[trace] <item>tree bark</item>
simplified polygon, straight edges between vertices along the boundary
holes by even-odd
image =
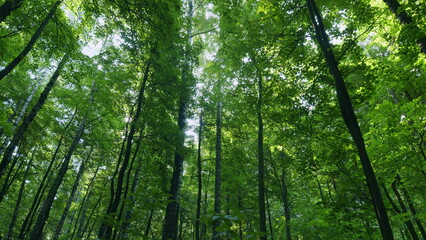
[[[80,166],[75,180],[70,194],[66,204],[65,209],[64,209],[54,234],[53,239],[56,240],[58,239],[62,231],[63,226],[65,222],[65,220],[68,215],[69,210],[71,206],[71,205],[74,201],[75,194],[79,185],[79,182],[82,176],[85,169],[85,165],[87,161],[88,161],[93,150],[94,149],[91,149],[87,157],[87,159],[82,161]]]
[[[50,213],[51,208],[56,195],[58,190],[69,167],[69,163],[74,152],[78,145],[83,133],[85,128],[88,115],[88,111],[83,118],[78,127],[78,129],[68,150],[63,162],[55,179],[48,192],[48,194],[41,208],[36,221],[33,229],[30,235],[30,240],[37,240],[42,239],[43,230]],[[92,103],[95,89],[93,84],[90,99],[90,103]]]
[[[47,25],[50,19],[52,18],[58,7],[62,2],[63,0],[59,1],[56,1],[48,14],[44,19],[41,24],[25,47],[17,57],[9,64],[2,70],[0,72],[0,82],[5,77],[23,60],[33,47],[39,37]]]
[[[413,21],[412,17],[402,8],[400,3],[396,0],[384,0],[391,12],[395,14],[395,15],[402,25],[407,25],[412,24],[410,27],[411,32],[415,37],[416,35],[416,42],[420,49],[425,55],[426,53],[426,35],[417,25],[413,25]]]
[[[399,192],[396,186],[396,180],[392,183],[391,187],[394,193],[397,198],[399,205],[400,203],[401,211],[398,213],[407,213],[407,210]],[[409,232],[412,237],[413,240],[419,240],[419,238],[415,230],[414,226],[411,221],[412,220],[405,220],[404,222],[406,225]],[[394,207],[395,211],[400,210],[398,209]]]
[[[272,223],[271,211],[269,201],[269,197],[267,193],[268,192],[265,192],[266,202],[266,207],[268,215],[268,219],[270,235],[270,239],[273,240],[274,240],[273,224]]]
[[[79,208],[76,221],[74,225],[73,231],[71,237],[69,238],[73,239],[75,235],[79,238],[83,238],[81,233],[84,225],[86,214],[87,209],[89,204],[86,202],[90,201],[93,191],[92,187],[94,183],[95,179],[97,179],[97,175],[100,168],[100,166],[98,166],[86,189],[86,193],[83,198],[83,199],[80,204],[81,207]]]
[[[375,211],[382,235],[383,239],[390,240],[394,239],[386,210],[380,191],[374,171],[367,153],[363,137],[347,90],[341,73],[338,67],[338,64],[335,58],[326,32],[322,20],[322,18],[314,0],[306,0],[311,20],[315,29],[316,37],[329,68],[330,73],[334,77],[336,90],[341,113],[345,123],[353,139],[358,150],[358,154],[360,158],[365,174],[368,187],[372,198]]]
[[[30,124],[31,124],[44,104],[48,96],[59,76],[65,64],[69,58],[68,52],[62,59],[58,65],[58,66],[51,78],[41,94],[37,102],[33,108],[32,108],[30,113],[25,117],[15,133],[11,141],[5,150],[2,160],[0,164],[0,178],[3,176],[10,162],[16,147],[23,137]]]
[[[123,192],[123,187],[125,175],[127,171],[132,151],[133,140],[137,127],[140,117],[142,109],[142,105],[146,84],[149,75],[150,65],[149,61],[146,66],[142,82],[140,86],[137,102],[137,106],[135,114],[131,124],[127,139],[125,153],[122,165],[118,173],[117,184],[114,197],[107,209],[107,214],[114,219],[114,216],[120,204]],[[111,239],[113,231],[113,227],[112,224],[104,222],[101,226],[99,234],[99,238]]]
[[[34,156],[32,156],[28,164],[23,177],[19,191],[18,196],[12,217],[11,221],[10,222],[8,234],[6,238],[7,239],[14,239],[13,235],[13,231],[15,227],[16,221],[18,217],[18,214],[22,198],[26,183],[26,180],[30,169],[34,159]]]
[[[186,116],[186,101],[181,100],[179,108],[178,119],[179,132],[180,132],[179,142],[176,150],[175,151],[173,172],[171,182],[170,195],[168,204],[167,204],[162,237],[163,240],[176,240],[178,236],[178,232],[179,202],[181,183],[181,179],[183,171],[183,165],[184,157],[181,151],[184,147],[184,135]]]
[[[188,89],[187,85],[192,72],[189,55],[189,49],[185,50],[184,65],[182,71],[182,78],[184,86],[183,85],[182,93],[179,100],[178,121],[179,135],[177,145],[175,150],[173,171],[172,175],[169,201],[166,208],[162,234],[162,240],[176,240],[178,237],[179,204],[180,193],[183,170],[184,157],[182,151],[184,148],[186,121],[186,117],[188,96]],[[187,30],[187,35],[189,36],[188,45],[191,45],[191,37],[192,26],[191,26],[193,14],[193,0],[188,0],[188,16],[189,24]]]
[[[6,0],[0,8],[0,23],[4,21],[11,13],[13,11],[19,8],[22,4],[24,0]]]
[[[131,172],[133,168],[134,163],[139,151],[141,143],[143,131],[145,130],[143,125],[139,133],[139,137],[136,144],[137,145],[134,153],[127,177],[126,183],[125,195],[124,193],[125,202],[128,202],[128,204],[122,204],[120,211],[119,218],[120,220],[126,206],[126,211],[120,230],[119,235],[119,239],[128,239],[128,231],[130,227],[131,221],[133,214],[135,202],[135,195],[139,181],[140,175],[142,171],[142,158],[141,154],[138,158],[138,163],[134,175],[132,183],[131,181],[130,193],[130,197],[128,197],[128,190],[130,183]]]
[[[200,116],[199,124],[198,139],[197,160],[197,179],[198,183],[197,200],[196,212],[195,229],[195,238],[196,240],[200,240],[200,221],[201,211],[202,191],[202,166],[201,147],[202,141],[203,121],[203,113],[201,113]]]
[[[265,197],[264,174],[264,152],[263,143],[264,139],[263,134],[263,123],[262,112],[263,90],[263,81],[262,76],[258,69],[256,71],[257,76],[258,94],[258,99],[256,108],[258,121],[258,193],[259,215],[259,230],[262,235],[259,240],[267,240],[267,228],[266,220]]]
[[[48,183],[52,173],[52,171],[51,170],[55,162],[58,153],[62,144],[65,135],[74,118],[76,114],[76,112],[74,112],[74,113],[67,125],[66,125],[64,129],[64,133],[61,137],[59,141],[55,151],[50,162],[44,175],[42,179],[35,195],[31,206],[28,213],[27,214],[21,227],[18,239],[25,239],[25,235],[26,235],[35,214],[41,201],[41,196],[45,188],[45,185],[47,181]]]
[[[286,176],[285,171],[283,170],[281,175],[282,189],[282,196],[284,207],[285,220],[286,230],[286,240],[290,240],[292,239],[291,234],[291,230],[290,223],[291,219],[289,203],[288,198],[288,193],[286,179],[285,180]]]
[[[217,103],[216,116],[216,140],[215,155],[216,153],[215,160],[215,185],[214,208],[214,212],[217,217],[221,214],[221,169],[222,149],[221,138],[222,132],[221,127],[222,129],[221,116],[221,104],[220,99]],[[214,221],[212,235],[212,240],[217,240],[221,239],[217,232],[216,228],[219,227],[221,223],[220,218],[218,218]],[[219,84],[219,95],[221,90],[220,83]]]
[[[407,189],[403,186],[401,178],[399,174],[396,175],[396,180],[400,186],[404,195],[406,201],[408,205],[413,218],[421,233],[423,239],[426,239],[426,233],[424,228],[421,222],[418,218],[417,216],[417,212],[414,207],[413,201],[412,201],[410,196],[408,193]]]

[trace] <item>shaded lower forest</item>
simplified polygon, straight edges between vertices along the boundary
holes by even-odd
[[[399,1],[387,0],[326,1],[322,0],[69,0],[2,0],[0,7],[0,239],[195,239],[258,239],[262,240],[321,239],[426,239],[426,156],[425,152],[426,114],[426,4],[424,0]]]

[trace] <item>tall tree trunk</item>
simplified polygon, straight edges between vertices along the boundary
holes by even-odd
[[[208,193],[210,178],[210,172],[209,170],[207,177],[206,187],[203,189],[205,189],[204,191],[202,215],[206,215],[207,214],[208,198]],[[206,235],[207,229],[206,224],[202,223],[201,226],[200,235],[200,239],[206,239]]]
[[[162,240],[170,240],[168,239],[176,240],[178,236],[179,204],[181,181],[183,170],[184,157],[182,151],[184,148],[186,121],[187,116],[186,116],[188,100],[188,90],[187,86],[189,86],[188,82],[192,73],[189,45],[185,52],[184,63],[182,71],[183,89],[179,100],[178,121],[179,135],[177,145],[175,149],[173,172],[172,175],[169,201],[167,205],[164,220],[162,235]],[[191,44],[192,27],[193,7],[193,0],[188,0],[188,16],[189,24],[187,29],[188,45]]]
[[[65,126],[64,131],[59,141],[55,151],[50,162],[44,175],[43,176],[33,200],[32,204],[27,214],[21,227],[18,239],[25,239],[25,237],[28,231],[34,216],[37,211],[38,208],[41,201],[42,196],[45,189],[45,185],[50,179],[52,174],[51,170],[55,162],[58,153],[62,144],[64,137],[76,114],[76,110],[67,125]]]
[[[129,230],[132,217],[134,209],[135,201],[135,195],[139,181],[140,175],[142,171],[142,156],[139,154],[137,166],[133,177],[133,181],[131,183],[130,191],[130,195],[128,198],[128,193],[130,184],[131,172],[137,156],[141,145],[142,136],[144,129],[143,125],[139,133],[139,137],[137,141],[137,144],[127,176],[125,193],[124,194],[125,201],[128,204],[122,204],[118,218],[121,219],[126,206],[126,210],[125,214],[119,233],[119,239],[128,239],[128,230]],[[118,232],[118,229],[115,231]]]
[[[55,2],[52,8],[48,14],[44,19],[39,27],[31,38],[27,45],[25,47],[17,57],[8,65],[2,70],[0,72],[0,81],[5,77],[23,60],[33,47],[39,37],[47,25],[50,19],[52,18],[58,7],[62,2],[64,0],[60,0]]]
[[[74,226],[72,234],[70,238],[73,239],[75,235],[76,236],[80,238],[82,238],[81,234],[85,220],[86,214],[87,209],[89,204],[88,203],[93,193],[93,191],[92,187],[97,176],[100,166],[98,166],[86,189],[86,193],[83,198],[83,199],[80,204],[80,206]]]
[[[396,186],[396,180],[392,183],[391,187],[394,193],[397,198],[399,205],[400,203],[401,211],[398,213],[407,213],[407,210],[400,194]],[[415,230],[414,226],[411,221],[412,220],[407,220],[403,222],[406,224],[406,225],[409,232],[412,237],[413,240],[419,240],[419,238]],[[395,210],[400,210],[398,209],[394,207]]]
[[[201,113],[200,116],[199,124],[198,139],[197,160],[197,179],[198,183],[197,200],[196,212],[195,229],[195,238],[196,240],[200,240],[200,221],[201,211],[202,191],[202,166],[201,147],[202,141],[203,121],[203,113]]]
[[[258,90],[258,99],[256,108],[258,121],[258,193],[259,215],[259,230],[263,235],[259,238],[262,240],[267,240],[267,229],[266,218],[265,201],[264,166],[264,152],[263,143],[264,139],[263,134],[263,123],[262,112],[263,90],[263,82],[262,75],[258,69],[256,69]]]
[[[80,166],[75,180],[70,194],[69,195],[69,199],[68,197],[67,202],[55,231],[53,238],[54,240],[58,239],[62,231],[63,226],[65,222],[65,220],[68,215],[69,210],[71,206],[71,205],[74,201],[75,194],[79,185],[79,182],[82,176],[85,169],[85,165],[87,161],[88,161],[93,150],[93,148],[92,148],[89,153],[87,157],[87,159],[82,161]]]
[[[179,202],[181,183],[181,179],[183,171],[183,165],[184,157],[181,151],[184,146],[184,135],[186,116],[186,101],[182,100],[179,107],[178,120],[178,124],[180,133],[178,146],[176,147],[174,159],[174,164],[171,182],[170,195],[169,201],[167,205],[163,229],[162,239],[165,240],[170,240],[168,239],[176,240],[178,236],[178,232]]]
[[[36,221],[33,229],[30,235],[30,240],[38,240],[42,238],[44,227],[49,216],[52,205],[58,190],[69,167],[69,163],[74,152],[77,147],[80,140],[84,131],[88,115],[86,111],[85,115],[79,125],[76,133],[66,155],[57,175],[52,184],[48,192],[48,194],[41,208]],[[93,84],[90,99],[89,101],[91,105],[93,100],[93,96],[95,91],[94,84]]]
[[[33,107],[30,113],[25,117],[15,133],[11,141],[5,150],[2,160],[0,164],[0,178],[3,176],[11,160],[13,153],[19,142],[20,142],[29,126],[33,121],[40,110],[43,106],[50,92],[58,78],[65,64],[69,58],[68,52],[62,59],[59,64],[53,75],[41,94],[37,102]]]
[[[4,21],[11,13],[13,11],[19,8],[23,2],[25,0],[6,0],[0,7],[0,23]]]
[[[416,210],[415,210],[413,202],[409,194],[408,193],[407,189],[403,186],[401,178],[399,174],[397,174],[396,179],[396,180],[400,186],[404,195],[406,201],[408,205],[413,218],[420,231],[423,239],[426,239],[426,233],[424,228],[420,220],[418,219]]]
[[[269,198],[267,192],[265,192],[266,202],[266,207],[268,215],[268,219],[270,235],[270,239],[273,240],[274,240],[274,235],[272,222],[271,211],[269,202]]]
[[[288,198],[288,192],[287,187],[285,170],[283,170],[281,175],[282,189],[282,196],[284,207],[285,220],[286,230],[286,240],[290,240],[292,239],[291,234],[291,230],[290,223],[291,219],[289,203]]]
[[[18,217],[18,214],[22,198],[25,187],[27,177],[30,169],[32,165],[33,161],[35,157],[33,156],[32,156],[28,164],[23,177],[19,191],[18,196],[12,217],[11,222],[10,220],[9,230],[6,238],[7,240],[12,239],[14,239],[13,235],[13,231],[15,227],[16,221]]]
[[[388,6],[392,13],[396,14],[395,15],[402,25],[410,25],[410,33],[412,33],[417,44],[420,48],[422,53],[426,54],[426,34],[416,25],[412,24],[413,20],[411,16],[402,8],[400,3],[396,0],[384,0],[384,1]]]
[[[216,146],[215,153],[216,153],[215,160],[215,187],[214,208],[214,212],[218,217],[221,213],[221,169],[222,149],[221,138],[222,132],[221,127],[222,129],[221,116],[221,102],[220,99],[217,103],[216,116]],[[216,228],[220,226],[221,222],[219,218],[214,221],[212,234],[213,234],[212,240],[217,240],[222,239],[218,235]],[[219,84],[219,95],[221,90],[220,83]]]
[[[151,226],[154,213],[154,208],[151,208],[148,219],[145,230],[144,235],[147,239],[149,234],[149,233],[151,229]]]
[[[0,191],[0,203],[3,201],[6,194],[8,190],[16,179],[17,179],[17,175],[18,176],[22,166],[23,166],[24,161],[20,161],[20,163],[15,171],[13,171],[20,157],[21,147],[19,147],[18,150],[19,150],[11,163],[11,168],[8,172],[3,182],[3,185]]]
[[[142,109],[142,105],[146,84],[149,75],[150,65],[149,61],[146,66],[142,82],[140,86],[137,102],[137,106],[135,114],[131,124],[127,139],[125,153],[122,165],[118,173],[117,184],[114,197],[107,209],[107,216],[114,218],[115,213],[116,213],[122,198],[123,191],[123,187],[125,175],[127,171],[132,151],[133,140],[137,127],[140,117]],[[103,222],[101,226],[99,234],[99,238],[111,239],[113,231],[113,227],[111,223]]]
[[[340,110],[346,125],[356,145],[366,178],[367,184],[372,198],[375,211],[382,235],[383,239],[390,240],[394,239],[386,210],[380,191],[374,171],[367,153],[362,133],[356,118],[350,98],[336,60],[332,51],[330,43],[322,21],[322,18],[314,0],[306,0],[311,20],[314,26],[317,40],[323,53],[331,74],[335,80],[335,84]]]

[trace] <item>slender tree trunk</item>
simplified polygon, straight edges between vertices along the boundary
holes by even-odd
[[[367,153],[362,133],[356,118],[350,98],[336,60],[332,51],[330,43],[322,21],[322,18],[316,5],[314,0],[306,0],[308,7],[310,17],[315,29],[316,38],[324,55],[331,74],[335,80],[335,84],[340,110],[347,127],[350,132],[358,150],[358,154],[360,158],[365,174],[368,187],[372,198],[375,211],[382,235],[383,239],[390,240],[394,239],[392,231],[377,181],[374,170]]]
[[[384,1],[388,6],[392,13],[396,14],[395,15],[402,25],[410,25],[410,33],[412,33],[417,44],[420,48],[422,53],[426,54],[426,35],[418,26],[413,24],[413,20],[411,16],[402,8],[400,3],[396,0],[384,0]]]
[[[397,182],[396,179],[392,184],[391,186],[394,193],[397,198],[399,204],[400,204],[402,214],[403,213],[407,213],[407,211],[406,207],[398,190],[396,186]],[[410,220],[406,220],[405,223],[411,235],[413,240],[419,240],[419,238],[411,221]]]
[[[134,209],[135,201],[135,195],[138,183],[139,183],[139,178],[142,171],[142,156],[139,156],[137,165],[131,185],[130,190],[130,197],[128,197],[128,190],[130,183],[130,178],[134,163],[139,151],[141,144],[142,136],[144,129],[143,125],[139,133],[139,137],[137,141],[137,144],[127,178],[127,182],[124,197],[128,203],[124,218],[122,222],[121,228],[119,234],[120,239],[128,239],[128,228],[129,230]],[[122,204],[119,215],[118,219],[120,219],[127,204]]]
[[[42,238],[44,227],[49,216],[52,205],[58,190],[69,167],[69,163],[74,152],[77,147],[80,140],[84,131],[88,115],[87,111],[85,115],[80,123],[77,131],[70,146],[62,164],[56,177],[48,192],[48,194],[41,208],[36,221],[33,229],[30,235],[30,240],[38,240]],[[93,83],[90,99],[91,104],[93,100],[93,96],[95,91],[94,84]]]
[[[80,166],[75,180],[70,194],[68,199],[64,210],[62,214],[59,222],[56,228],[53,239],[56,240],[58,239],[62,231],[63,226],[65,222],[65,220],[68,215],[69,210],[71,206],[71,205],[74,201],[75,194],[79,185],[79,182],[82,176],[85,169],[85,165],[86,163],[89,159],[93,149],[91,149],[86,160],[82,161]]]
[[[197,160],[197,178],[198,182],[197,203],[196,210],[195,231],[195,238],[196,240],[200,240],[200,221],[201,211],[202,191],[202,168],[201,147],[202,141],[203,121],[203,113],[201,113],[200,116],[199,124],[198,139]]]
[[[221,116],[221,104],[220,99],[217,103],[216,116],[216,147],[215,151],[216,155],[215,160],[215,187],[214,208],[214,212],[217,217],[221,214],[221,169],[222,149],[221,138],[222,132],[221,127],[222,129]],[[216,228],[220,226],[221,222],[219,218],[214,221],[212,235],[213,235],[212,239],[217,240],[222,239],[218,235]],[[219,95],[221,90],[220,83],[219,84]]]
[[[145,237],[148,238],[149,233],[151,229],[151,226],[154,213],[154,209],[153,207],[150,211],[146,227],[144,234]]]
[[[265,192],[266,202],[266,206],[268,215],[268,219],[270,234],[270,239],[273,240],[274,240],[274,235],[272,221],[270,206],[269,202],[269,198],[267,192]]]
[[[107,215],[113,218],[120,204],[123,192],[123,187],[125,175],[127,171],[132,151],[133,139],[140,118],[146,83],[149,75],[150,63],[148,62],[146,66],[143,79],[140,88],[137,101],[137,106],[135,114],[131,124],[129,133],[127,139],[125,154],[124,156],[122,165],[118,173],[117,182],[114,198],[111,203],[108,207],[107,211]],[[112,224],[104,222],[101,227],[99,234],[99,238],[111,239],[113,231],[113,228]]]
[[[178,232],[179,202],[181,183],[181,179],[183,170],[183,164],[184,158],[181,150],[184,146],[184,133],[186,117],[186,102],[181,99],[178,116],[178,122],[179,130],[181,134],[174,158],[174,165],[172,177],[171,182],[170,195],[169,201],[167,205],[165,218],[164,222],[162,239],[165,240],[170,240],[168,239],[176,240],[178,236]]]
[[[204,189],[203,206],[202,215],[206,215],[207,214],[208,198],[208,193],[210,178],[210,172],[209,170],[207,177],[206,187]],[[207,229],[206,224],[203,223],[201,224],[200,239],[206,239],[206,235]]]
[[[13,213],[12,218],[10,222],[8,234],[6,238],[7,239],[14,239],[13,236],[13,231],[15,227],[16,221],[18,217],[18,214],[22,198],[25,187],[27,176],[28,178],[28,174],[33,162],[34,158],[34,156],[32,156],[28,164],[23,177],[16,202],[15,208]]]
[[[83,229],[81,232],[81,238],[85,239],[83,237],[86,232],[88,228],[90,223],[92,222],[91,219],[100,212],[98,206],[100,205],[101,201],[103,198],[103,192],[99,197],[89,216]],[[94,227],[97,222],[95,221],[94,221],[91,228],[89,230],[87,235],[87,239],[89,239],[92,231],[93,231]],[[96,215],[95,213],[96,211]]]
[[[188,98],[187,94],[188,90],[186,86],[184,86],[179,100],[178,121],[179,134],[178,139],[179,139],[175,150],[173,171],[172,175],[169,201],[167,205],[166,210],[163,227],[162,240],[170,240],[168,239],[176,240],[178,237],[179,204],[180,192],[184,158],[182,151],[184,148],[186,121],[187,104]],[[189,49],[185,50],[184,65],[182,71],[182,79],[185,85],[187,85],[192,71],[189,55]],[[191,24],[193,15],[193,0],[188,0],[188,15],[189,25],[187,29],[187,34],[189,37],[188,45],[192,44],[191,43],[192,28]]]
[[[31,224],[33,218],[36,212],[41,201],[41,196],[44,190],[45,190],[45,186],[46,182],[49,182],[50,177],[52,173],[51,170],[55,162],[58,153],[62,144],[65,135],[74,118],[76,114],[76,112],[74,112],[74,113],[70,120],[64,129],[64,132],[59,141],[55,151],[50,162],[46,171],[40,183],[29,211],[26,216],[24,221],[21,227],[18,239],[25,239],[25,236]]]
[[[420,231],[423,239],[426,239],[426,233],[420,220],[418,219],[416,210],[415,210],[413,202],[411,199],[410,195],[408,193],[407,189],[403,186],[401,178],[399,174],[397,174],[396,179],[396,180],[400,186],[403,193],[406,201],[408,205],[413,218]]]
[[[81,208],[80,206],[77,216],[76,222],[75,222],[72,234],[70,238],[73,239],[75,235],[76,236],[80,238],[82,238],[81,233],[85,220],[86,212],[89,204],[88,203],[93,193],[92,187],[99,171],[100,167],[98,167],[95,172],[88,185],[86,189],[86,193],[83,198],[83,199],[80,204]],[[78,229],[77,227],[78,224]]]
[[[6,194],[8,190],[13,183],[17,178],[19,171],[20,173],[21,168],[23,165],[24,161],[21,161],[16,170],[14,171],[16,172],[13,171],[20,157],[20,152],[18,152],[11,163],[11,167],[6,176],[2,187],[0,191],[0,203],[3,201]],[[19,149],[18,147],[19,151],[21,151],[20,147]]]
[[[47,25],[50,19],[52,18],[56,11],[58,7],[62,2],[63,0],[59,1],[56,1],[50,11],[32,37],[26,46],[16,58],[8,65],[2,70],[0,72],[0,81],[5,77],[23,60],[33,47],[39,37]]]
[[[25,0],[6,0],[0,8],[0,23],[4,21],[11,13],[13,11],[19,8],[23,2]]]
[[[58,78],[63,68],[69,57],[68,52],[62,59],[59,64],[53,75],[41,94],[36,104],[32,109],[30,113],[25,117],[15,133],[11,141],[8,146],[5,150],[2,160],[0,164],[0,178],[2,177],[6,170],[11,160],[13,153],[19,142],[20,142],[29,126],[33,121],[40,110],[43,106],[50,92]]]
[[[256,72],[257,73],[258,95],[257,109],[258,127],[258,192],[259,214],[259,231],[263,234],[260,238],[260,240],[267,240],[267,226],[266,221],[265,198],[264,173],[264,164],[263,131],[262,105],[263,97],[263,81],[262,76],[258,68]]]
[[[282,197],[284,205],[285,220],[286,230],[286,240],[290,240],[292,239],[291,234],[291,230],[290,223],[291,219],[289,203],[288,198],[288,192],[287,187],[285,170],[283,170],[281,175],[282,189]]]

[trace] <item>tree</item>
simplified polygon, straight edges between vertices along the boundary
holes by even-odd
[[[372,199],[377,218],[382,232],[383,239],[393,239],[393,235],[388,218],[385,206],[383,202],[377,180],[366,150],[364,141],[361,130],[357,121],[350,98],[336,60],[335,58],[324,27],[321,16],[315,2],[311,0],[307,0],[307,3],[310,17],[315,29],[316,36],[329,68],[331,74],[333,75],[341,113],[349,131],[357,147],[359,156],[364,169],[365,175]]]
[[[53,4],[52,8],[46,16],[42,22],[39,27],[33,35],[30,40],[25,47],[16,58],[3,69],[0,72],[0,81],[4,79],[13,69],[17,67],[17,66],[26,56],[31,50],[45,28],[54,15],[58,7],[62,2],[62,0],[61,1],[57,1]]]

